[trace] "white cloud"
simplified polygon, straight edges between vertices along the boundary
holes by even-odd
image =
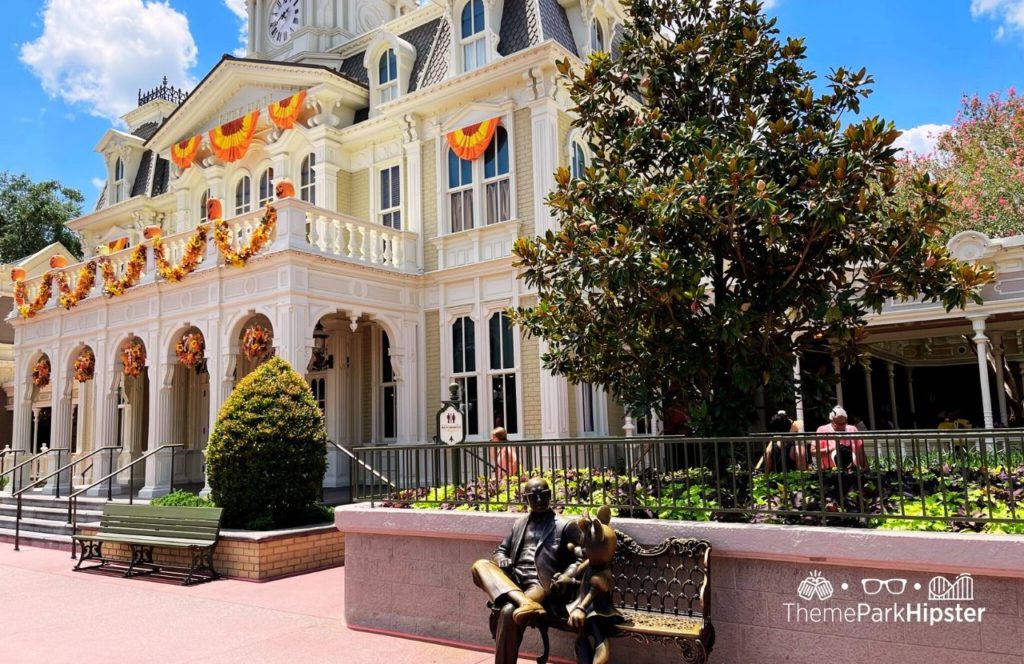
[[[778,4],[778,0],[763,0],[763,5],[762,9],[766,11],[774,8]]]
[[[972,16],[976,18],[982,17],[993,18],[1000,22],[995,34],[997,40],[1004,38],[1008,31],[1024,31],[1024,0],[972,0],[970,8]]]
[[[105,186],[106,182],[103,178],[93,177],[90,181],[93,186],[100,192]]]
[[[246,5],[246,0],[223,0],[225,6],[240,20],[239,35],[239,39],[240,45],[234,51],[234,55],[241,57],[246,55],[248,39],[248,17]]]
[[[196,82],[188,72],[197,62],[197,49],[186,16],[175,10],[166,1],[150,0],[47,0],[42,12],[43,32],[36,40],[20,45],[20,59],[40,80],[45,91],[52,97],[58,97],[70,104],[84,106],[91,114],[116,121],[122,115],[136,106],[138,90],[155,87],[165,75],[175,87],[191,88]]]
[[[894,147],[923,156],[933,152],[939,136],[950,127],[950,125],[930,124],[924,124],[908,129],[902,130],[902,135],[893,143]]]

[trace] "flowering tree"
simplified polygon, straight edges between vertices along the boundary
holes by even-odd
[[[562,62],[578,121],[594,156],[580,179],[561,169],[549,203],[561,227],[541,238],[519,240],[514,248],[526,282],[538,291],[538,303],[516,310],[516,319],[527,331],[548,341],[545,365],[572,381],[604,385],[637,413],[652,408],[663,415],[667,433],[729,434],[746,432],[759,389],[775,404],[792,391],[794,357],[803,349],[830,339],[853,350],[868,313],[880,311],[887,298],[920,297],[962,308],[989,274],[951,259],[938,239],[947,210],[941,189],[924,174],[914,178],[903,199],[896,199],[898,130],[876,117],[847,124],[843,117],[858,110],[873,81],[864,71],[834,70],[823,94],[813,91],[814,74],[803,67],[803,39],[779,40],[775,24],[750,0],[630,0],[618,59],[599,52],[579,72]]]
[[[950,185],[946,203],[951,207],[946,234],[952,235],[964,230],[976,230],[992,237],[1003,237],[1024,233],[1024,99],[1011,88],[1005,98],[995,92],[983,100],[977,96],[965,96],[952,127],[939,137],[934,154],[910,158],[906,167],[912,177],[926,170]]]

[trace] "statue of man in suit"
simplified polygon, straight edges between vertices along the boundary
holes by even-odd
[[[526,483],[523,493],[530,513],[516,522],[490,560],[479,560],[473,564],[472,569],[475,584],[487,593],[493,605],[499,612],[497,618],[495,664],[515,664],[525,629],[552,609],[563,612],[568,598],[561,597],[573,586],[573,571],[578,562],[572,550],[581,543],[581,533],[575,521],[559,519],[551,509],[551,488],[543,478],[533,478]]]

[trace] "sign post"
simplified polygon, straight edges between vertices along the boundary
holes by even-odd
[[[442,406],[436,416],[436,434],[434,438],[434,444],[439,445],[455,446],[465,441],[467,430],[467,424],[460,393],[460,386],[456,383],[452,383],[449,387],[449,400],[442,400]],[[461,452],[453,450],[452,459],[453,482],[458,483],[461,471]],[[435,483],[440,480],[440,457],[442,453],[440,449],[435,456]]]

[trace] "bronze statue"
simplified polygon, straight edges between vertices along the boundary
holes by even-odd
[[[614,631],[614,625],[623,622],[624,618],[614,607],[612,596],[614,581],[611,564],[615,556],[617,541],[614,529],[610,528],[611,509],[604,505],[592,520],[587,512],[578,522],[582,535],[582,543],[573,552],[583,561],[572,571],[572,576],[581,581],[576,598],[567,608],[569,612],[568,625],[577,631],[576,656],[577,664],[609,664],[611,655],[611,645],[609,637]]]
[[[551,508],[551,490],[546,480],[532,477],[522,491],[531,513],[516,521],[511,531],[499,546],[491,560],[479,560],[472,565],[474,583],[487,593],[498,616],[494,632],[496,647],[494,664],[515,664],[525,629],[552,612],[559,616],[565,613],[567,591],[575,584],[575,569],[580,563],[573,551],[582,543],[581,532],[576,522],[557,518]]]

